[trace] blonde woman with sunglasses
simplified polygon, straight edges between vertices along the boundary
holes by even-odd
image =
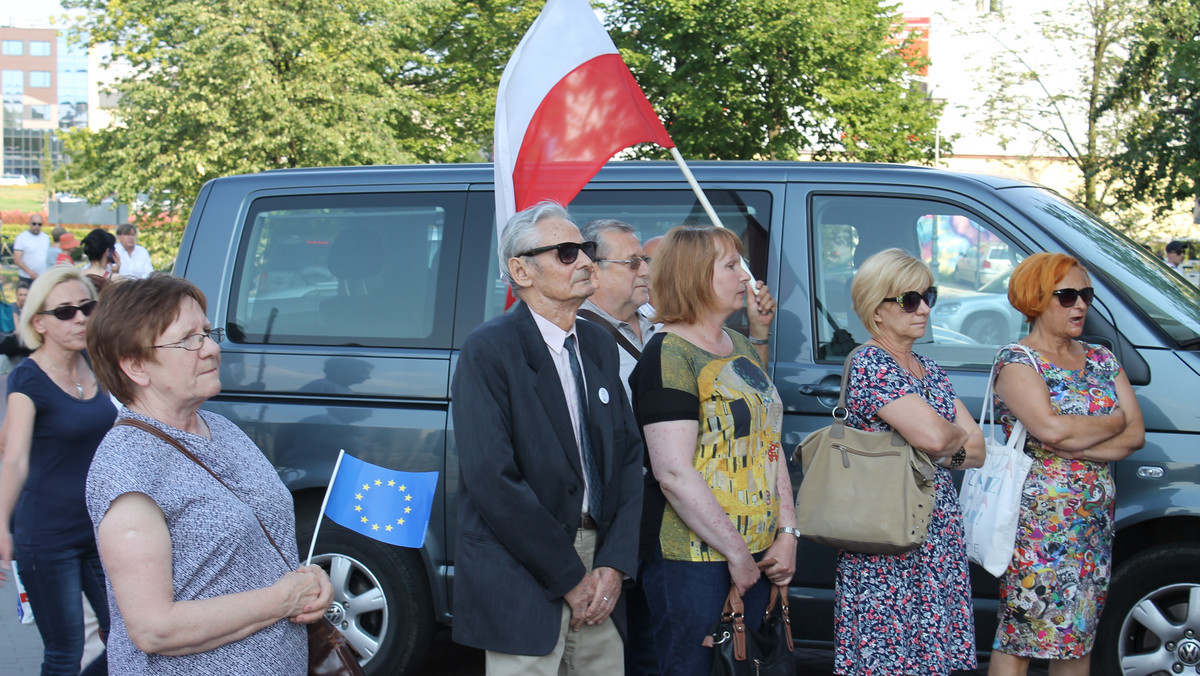
[[[872,336],[853,356],[846,388],[846,426],[869,431],[898,431],[907,442],[937,463],[935,499],[926,541],[916,549],[895,555],[877,555],[839,551],[835,586],[835,673],[851,676],[870,676],[875,674],[936,676],[976,668],[974,623],[962,515],[950,470],[981,466],[985,455],[982,432],[956,394],[946,372],[931,358],[913,352],[914,344],[930,331],[930,311],[938,299],[932,271],[924,261],[894,247],[872,255],[860,265],[850,285],[854,311]]]
[[[988,674],[1025,675],[1031,658],[1049,659],[1052,676],[1088,675],[1097,625],[1107,594],[1112,568],[1114,484],[1109,463],[1126,457],[1144,445],[1144,426],[1138,403],[1126,374],[1108,348],[1079,341],[1094,294],[1088,274],[1076,259],[1063,254],[1039,253],[1024,259],[1013,272],[1009,285],[1009,301],[1030,323],[1030,333],[1020,341],[1029,351],[1013,346],[1003,347],[996,356],[996,415],[1007,435],[1018,419],[1028,432],[1024,452],[1035,460],[1024,484],[1018,530],[1012,561],[1001,581],[1000,592],[1001,613]]]
[[[85,480],[95,451],[116,417],[116,408],[97,380],[85,352],[87,323],[96,305],[96,291],[80,270],[60,265],[44,272],[33,283],[17,330],[22,342],[35,351],[9,374],[6,444],[0,474],[0,582],[4,582],[9,564],[15,555],[44,646],[43,674],[78,674],[84,647],[84,627],[80,594],[85,594],[99,619],[101,636],[108,635],[109,621],[104,575],[85,501]],[[102,654],[83,673],[106,674],[106,661]]]

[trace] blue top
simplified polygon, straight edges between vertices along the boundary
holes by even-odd
[[[88,471],[97,447],[116,419],[116,409],[107,393],[101,391],[88,400],[81,400],[66,393],[47,375],[33,359],[25,359],[8,375],[8,393],[19,392],[29,397],[35,406],[35,418],[29,458],[29,472],[13,516],[13,535],[15,548],[28,553],[50,553],[67,547],[86,546],[95,542],[85,499],[85,484]]]

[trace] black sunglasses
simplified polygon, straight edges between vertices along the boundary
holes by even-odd
[[[922,299],[930,309],[935,305],[937,298],[937,286],[931,286],[923,292],[909,291],[904,293],[896,297],[883,298],[883,302],[895,302],[901,305],[904,312],[909,313],[915,312],[919,307]]]
[[[1085,287],[1080,289],[1070,288],[1059,289],[1052,292],[1057,297],[1060,303],[1064,307],[1069,308],[1074,306],[1079,298],[1083,299],[1085,305],[1090,306],[1094,298],[1094,287]]]
[[[47,315],[52,315],[57,319],[64,321],[72,320],[76,316],[76,312],[82,312],[85,317],[90,316],[93,312],[97,305],[97,301],[93,300],[89,300],[78,306],[61,306],[50,310],[39,312],[36,314]]]
[[[596,260],[597,242],[593,241],[579,242],[566,242],[554,245],[539,247],[517,254],[518,257],[536,256],[549,251],[556,250],[558,259],[562,264],[567,265],[575,263],[581,250],[591,260]]]

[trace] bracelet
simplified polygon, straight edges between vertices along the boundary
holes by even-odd
[[[959,451],[952,456],[948,468],[952,470],[957,469],[963,465],[965,461],[966,455],[965,447],[961,447]]]
[[[796,527],[779,527],[777,533],[784,533],[792,535],[798,540],[801,538],[801,533]]]
[[[750,343],[754,345],[768,345],[769,343],[770,334],[769,332],[767,338],[758,338],[751,336],[747,336]]]

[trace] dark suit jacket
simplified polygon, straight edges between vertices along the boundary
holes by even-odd
[[[559,375],[529,308],[523,305],[478,327],[464,342],[452,387],[454,430],[460,465],[453,602],[454,640],[465,645],[511,654],[546,655],[553,649],[558,637],[564,596],[588,573],[573,546],[583,507],[584,482],[579,453]],[[608,566],[630,576],[635,575],[642,496],[642,443],[620,377],[616,342],[602,328],[580,321],[576,327],[588,394],[589,431],[603,481],[603,508],[597,518],[598,538],[594,567]],[[622,597],[612,615],[623,635],[624,609]],[[607,393],[607,403],[599,396],[602,387]]]

